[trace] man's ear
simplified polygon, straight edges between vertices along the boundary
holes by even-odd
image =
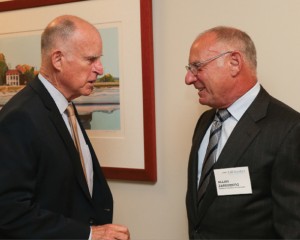
[[[53,67],[57,70],[60,71],[62,67],[63,53],[61,51],[57,50],[53,52],[51,56],[51,59]]]
[[[231,73],[232,77],[236,77],[234,76],[238,75],[242,68],[243,64],[243,59],[240,53],[235,51],[231,53],[230,65],[231,67]]]

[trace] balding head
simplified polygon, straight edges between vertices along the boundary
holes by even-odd
[[[202,39],[206,35],[213,35],[215,39],[216,43],[227,45],[230,49],[238,50],[243,53],[248,64],[251,68],[253,72],[256,72],[257,64],[256,48],[252,40],[249,35],[245,32],[238,29],[232,27],[222,26],[219,26],[209,29],[202,33],[196,38],[195,42]]]
[[[56,18],[48,24],[42,35],[41,43],[42,51],[42,62],[40,72],[47,80],[63,94],[68,101],[73,99],[82,95],[89,95],[93,89],[93,84],[96,80],[98,75],[103,75],[103,67],[100,59],[102,55],[102,40],[99,31],[90,23],[78,17],[69,15],[64,15]]]
[[[56,18],[48,24],[46,28],[42,34],[41,41],[41,45],[42,55],[46,55],[54,48],[58,46],[62,47],[67,44],[76,32],[77,31],[82,31],[82,29],[86,29],[87,32],[91,30],[98,31],[95,27],[88,22],[76,16],[68,15],[64,15]]]

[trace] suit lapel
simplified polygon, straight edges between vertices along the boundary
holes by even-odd
[[[79,116],[76,107],[74,106],[76,116],[82,132],[86,143],[90,151],[91,156],[92,160],[93,168],[94,175],[93,173],[94,183],[94,189],[96,184],[95,182],[96,180],[97,184],[101,184],[101,190],[103,194],[106,190],[106,193],[102,196],[102,199],[108,198],[111,193],[104,175],[101,168],[96,154],[93,148],[90,140],[80,120],[79,121]],[[96,196],[95,190],[93,193],[93,200]]]
[[[267,113],[267,109],[269,102],[268,95],[262,87],[261,91],[237,124],[230,136],[223,149],[215,166],[215,168],[223,168],[234,167],[239,165],[239,160],[241,160],[241,157],[248,148],[248,147],[258,134],[259,134],[260,130],[259,126],[257,125],[257,121],[258,121],[265,117]]]
[[[269,96],[267,92],[261,87],[261,90],[256,98],[244,114],[237,124],[226,143],[219,157],[217,162],[214,167],[215,169],[236,167],[239,166],[248,166],[249,163],[240,163],[243,154],[247,151],[248,147],[260,132],[260,127],[255,123],[265,117],[267,113],[267,109],[269,102]],[[199,220],[200,222],[207,210],[217,196],[217,194],[214,174],[212,174],[211,179],[206,191],[206,195],[198,211]]]
[[[56,129],[58,134],[60,135],[64,142],[66,146],[66,148],[70,155],[70,158],[73,164],[74,168],[77,173],[76,176],[79,183],[87,197],[91,200],[91,198],[82,168],[80,159],[70,134],[60,113],[53,99],[47,90],[38,78],[37,78],[31,82],[30,81],[30,85],[38,95],[39,95],[45,106],[49,111],[49,118],[53,123]]]

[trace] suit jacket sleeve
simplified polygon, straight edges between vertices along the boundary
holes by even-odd
[[[283,139],[282,145],[279,151],[273,167],[272,176],[272,194],[274,198],[274,227],[281,237],[285,239],[300,239],[300,125],[299,120]]]

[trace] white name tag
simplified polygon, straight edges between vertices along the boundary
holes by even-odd
[[[237,167],[235,168],[215,169],[214,171],[218,196],[230,195],[251,194],[252,194],[252,190],[250,178],[249,171],[248,167]]]

